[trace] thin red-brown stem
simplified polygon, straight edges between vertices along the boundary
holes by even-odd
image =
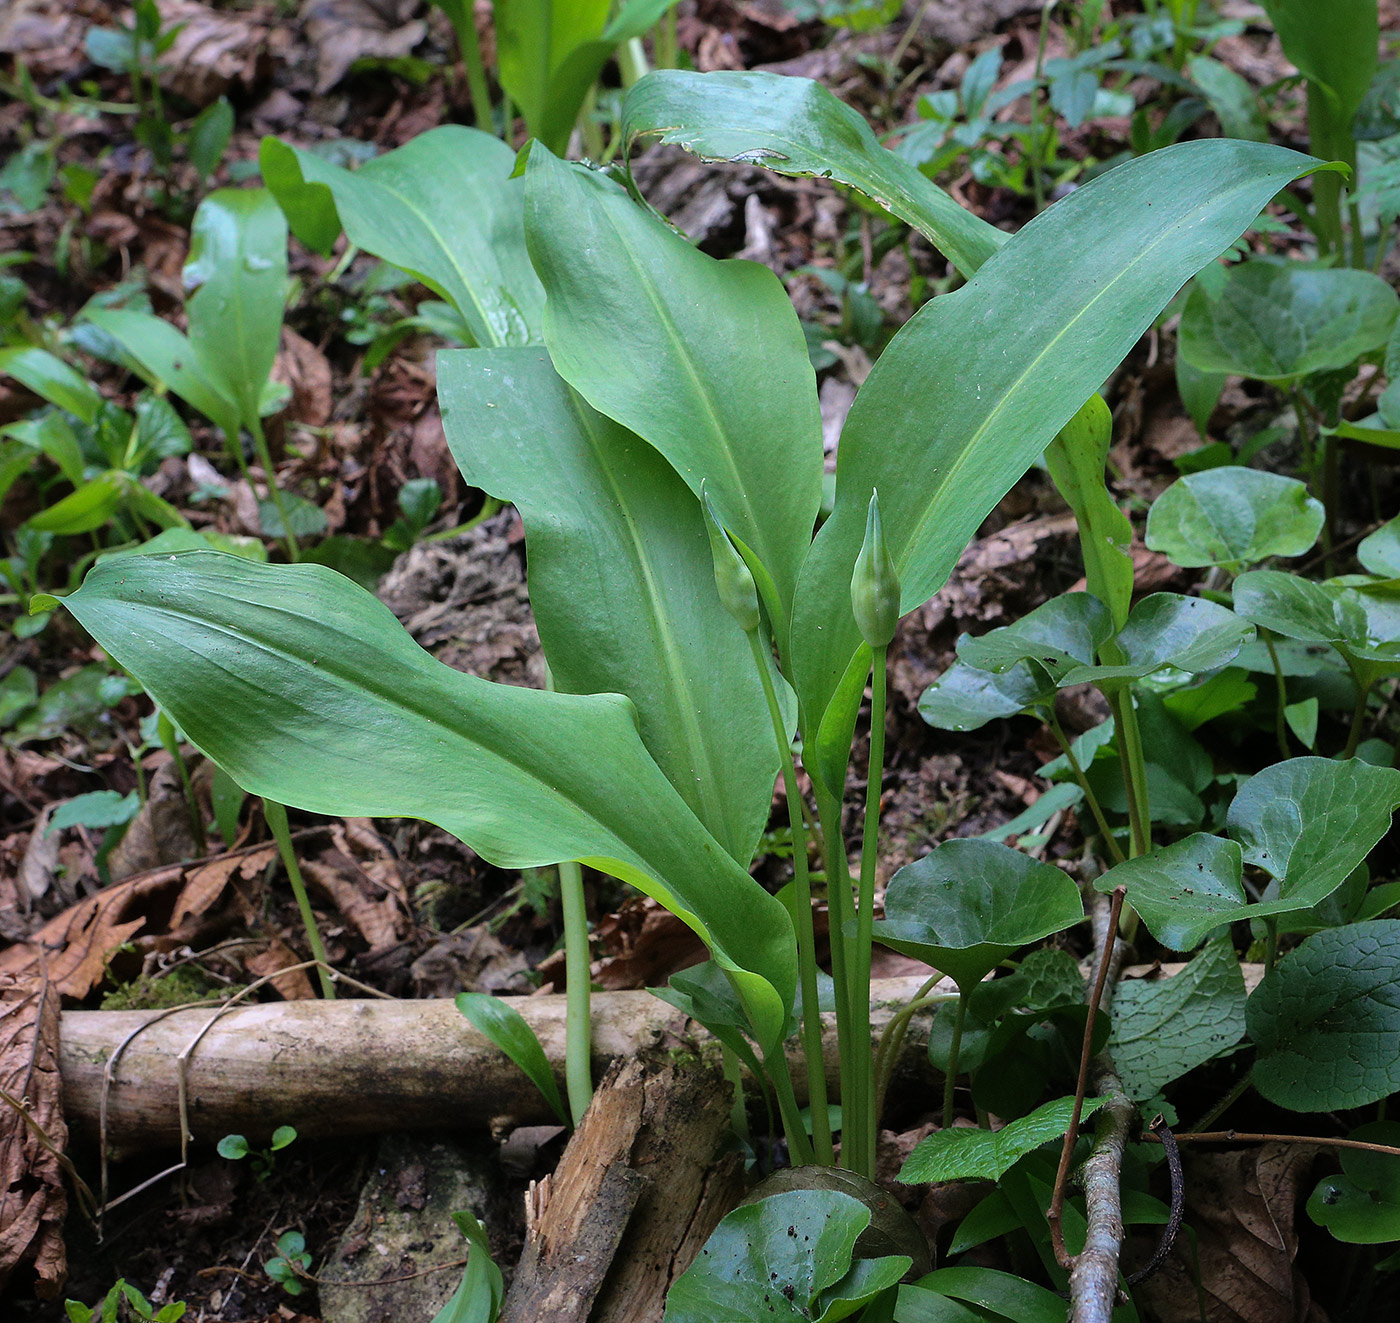
[[[1232,1130],[1174,1134],[1178,1144],[1195,1143],[1286,1143],[1310,1144],[1325,1147],[1372,1152],[1390,1156],[1400,1157],[1400,1147],[1390,1146],[1362,1141],[1315,1136],[1284,1134],[1241,1132]]]
[[[1119,887],[1112,894],[1106,941],[1099,961],[1097,975],[1088,1008],[1071,1120],[1065,1135],[1047,1216],[1054,1250],[1058,1262],[1067,1270],[1072,1267],[1074,1259],[1066,1250],[1063,1237],[1062,1218],[1063,1205],[1073,1151],[1078,1138],[1091,1060],[1095,1024],[1108,976],[1126,889]]]

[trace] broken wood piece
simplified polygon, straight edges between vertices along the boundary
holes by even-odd
[[[213,1141],[234,1130],[259,1140],[286,1123],[305,1136],[344,1135],[424,1127],[478,1127],[541,1123],[555,1118],[524,1074],[460,1014],[451,1000],[310,1000],[241,1006],[220,1015],[217,1005],[177,1011],[64,1012],[60,1056],[65,1117],[77,1136],[98,1135],[105,1064],[123,1041],[134,1034],[117,1064],[107,1103],[107,1141],[121,1148],[177,1144],[180,1136],[178,1058],[215,1017],[185,1066],[190,1126],[197,1140]],[[628,1058],[657,1043],[688,1047],[718,1070],[718,1045],[684,1015],[642,990],[596,994],[593,1000],[594,1077],[619,1058]],[[566,998],[552,995],[509,1000],[535,1030],[556,1073],[563,1078]],[[898,1069],[904,1084],[932,1091],[937,1079],[925,1053],[928,1019],[926,1012],[906,1041]],[[872,1028],[876,1034],[921,987],[917,975],[872,983]],[[826,1057],[832,1097],[837,1094],[834,1024],[828,1024]],[[791,1068],[800,1093],[806,1076],[794,1042]]]

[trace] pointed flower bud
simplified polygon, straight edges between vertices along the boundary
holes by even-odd
[[[893,638],[900,614],[900,587],[896,570],[885,542],[876,492],[871,493],[864,543],[856,560],[851,583],[851,598],[854,615],[864,640],[873,648],[886,647]]]
[[[760,619],[758,597],[754,577],[720,522],[711,500],[702,483],[702,505],[712,553],[716,585],[722,605],[747,634],[758,628]]]

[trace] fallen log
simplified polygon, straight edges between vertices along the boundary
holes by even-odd
[[[304,1136],[348,1135],[414,1128],[505,1126],[548,1122],[554,1118],[528,1079],[446,1000],[341,1000],[256,1004],[225,1011],[203,1006],[174,1012],[65,1012],[61,1018],[60,1059],[65,1117],[75,1136],[98,1136],[107,1063],[121,1047],[106,1101],[106,1142],[124,1150],[179,1143],[181,1061],[192,1137],[208,1143],[236,1130],[257,1141],[287,1123]],[[683,1048],[718,1066],[718,1046],[694,1022],[644,991],[598,993],[593,999],[594,1074],[599,1079],[611,1063],[657,1045]],[[565,999],[560,995],[511,1000],[540,1038],[549,1061],[563,1078]],[[933,1091],[937,1083],[925,1050],[928,1016],[925,1011],[905,1041],[898,1068],[901,1084]],[[919,977],[876,980],[872,988],[872,1030],[877,1034],[921,986]],[[834,1025],[827,1024],[826,1054],[832,1097],[836,1096]],[[791,1070],[801,1100],[806,1074],[794,1043]]]

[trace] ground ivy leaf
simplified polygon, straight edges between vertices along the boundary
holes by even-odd
[[[1260,1093],[1272,1102],[1295,1111],[1325,1111],[1369,1105],[1400,1089],[1400,1057],[1393,1047],[1400,1035],[1400,920],[1375,920],[1320,932],[1306,939],[1267,975],[1247,1002],[1247,1028],[1259,1051],[1252,1078]]]
[[[1400,1158],[1361,1150],[1341,1150],[1340,1157],[1342,1172],[1322,1179],[1307,1202],[1307,1211],[1313,1221],[1329,1229],[1338,1240],[1355,1244],[1379,1244],[1400,1240]],[[1349,1139],[1394,1147],[1400,1144],[1400,1123],[1383,1121],[1365,1125],[1350,1133]]]
[[[937,1131],[920,1141],[904,1164],[897,1179],[906,1184],[936,1183],[962,1179],[998,1180],[1016,1161],[1042,1144],[1062,1137],[1068,1129],[1073,1110],[1074,1098],[1066,1097],[1048,1103],[997,1131],[968,1127],[952,1127]],[[1108,1102],[1107,1097],[1086,1099],[1083,1115],[1085,1119]]]
[[[1321,502],[1310,496],[1304,483],[1285,476],[1237,466],[1225,466],[1182,477],[1165,490],[1150,509],[1146,530],[1146,546],[1164,554],[1177,565],[1192,568],[1220,565],[1234,570],[1272,556],[1299,556],[1311,548],[1320,533],[1325,513]]]
[[[1128,903],[1137,911],[1157,941],[1177,951],[1192,950],[1223,924],[1240,917],[1247,904],[1242,882],[1242,850],[1236,842],[1198,832],[1170,846],[1155,849],[1106,871],[1095,883],[1097,889],[1106,893],[1125,885]]]
[[[1061,594],[1028,613],[1015,623],[976,638],[964,634],[958,641],[958,655],[964,662],[983,671],[1004,672],[1022,662],[1029,662],[1057,681],[1066,670],[1092,662],[1099,648],[1113,635],[1113,625],[1108,609],[1096,598],[1085,592]]]
[[[1269,893],[1254,913],[1282,913],[1312,907],[1330,895],[1365,858],[1389,829],[1392,813],[1400,803],[1400,771],[1387,767],[1375,767],[1356,759],[1341,761],[1307,756],[1278,763],[1253,776],[1235,797],[1226,820],[1229,833],[1241,845],[1245,862],[1264,869],[1278,881],[1276,897]]]
[[[992,720],[1014,716],[1032,705],[1047,702],[1054,696],[1054,685],[1028,663],[1021,663],[1000,674],[974,667],[959,659],[923,692],[918,705],[920,716],[934,728],[961,731],[978,729]]]
[[[1114,999],[1112,1027],[1108,1046],[1127,1094],[1135,1100],[1146,1100],[1191,1070],[1234,1046],[1245,1033],[1246,994],[1241,970],[1231,942],[1223,938],[1211,943],[1176,976],[1158,981],[1139,979],[1123,981]]]

